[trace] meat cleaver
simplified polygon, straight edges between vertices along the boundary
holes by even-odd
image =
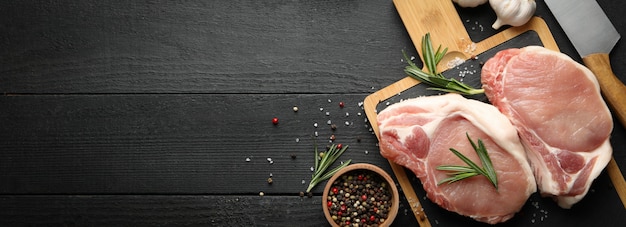
[[[602,93],[622,125],[626,126],[626,86],[616,77],[611,68],[610,63],[609,54],[620,38],[620,36],[603,11],[595,0],[545,0],[545,2],[565,32],[577,51],[581,56],[584,63],[595,75],[599,82]]]

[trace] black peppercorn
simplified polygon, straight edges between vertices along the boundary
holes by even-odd
[[[330,213],[334,222],[341,226],[349,226],[356,223],[360,226],[377,226],[383,222],[388,217],[388,209],[391,205],[391,191],[380,176],[364,171],[352,171],[347,173],[333,182],[327,199]]]

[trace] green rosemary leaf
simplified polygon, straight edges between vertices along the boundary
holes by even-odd
[[[336,167],[328,172],[325,171],[344,153],[348,147],[348,145],[344,146],[340,149],[334,144],[320,157],[320,153],[318,149],[316,142],[314,146],[315,160],[315,170],[313,174],[310,182],[306,192],[310,192],[317,184],[329,178],[338,171],[342,168],[350,164],[351,160],[347,161]]]
[[[441,46],[441,44],[438,48],[438,49],[435,55],[435,63],[436,65],[439,64],[439,63],[443,58],[447,52],[448,48],[447,47],[442,51],[440,53]]]
[[[350,164],[352,160],[351,159],[347,161],[346,161],[343,163],[320,177],[320,179],[321,181],[329,179],[331,177],[337,172],[344,167],[345,167]]]
[[[422,52],[424,60],[424,63],[431,74],[436,74],[436,62],[435,55],[429,33],[427,33],[422,39]]]
[[[454,148],[450,148],[450,151],[454,154],[465,163],[469,166],[447,165],[442,165],[437,167],[436,169],[450,172],[451,177],[441,180],[439,184],[446,182],[451,183],[479,175],[483,175],[493,184],[497,191],[498,185],[496,173],[491,160],[489,156],[486,148],[482,140],[478,139],[476,144],[472,139],[467,132],[466,136],[472,146],[472,147],[479,157],[479,158],[483,166],[482,168]]]
[[[478,139],[478,149],[476,150],[478,155],[480,159],[483,164],[483,168],[487,178],[490,180],[496,189],[498,188],[497,182],[497,178],[495,170],[493,167],[493,165],[482,140]],[[471,142],[471,139],[467,133],[466,132],[469,141],[470,140]]]
[[[464,172],[475,171],[473,168],[465,166],[451,165],[444,165],[436,167],[437,170],[449,171],[456,172]]]
[[[448,149],[452,152],[464,162],[477,172],[481,174],[486,176],[486,174],[484,170],[475,163],[461,153],[455,149],[453,148]]]
[[[444,183],[452,183],[469,178],[475,176],[479,175],[479,173],[475,172],[461,172],[463,173],[454,174],[453,176],[444,179],[439,182],[438,181],[438,185]]]
[[[484,89],[476,89],[453,78],[447,79],[440,73],[438,73],[436,67],[443,58],[449,49],[447,48],[442,49],[441,45],[437,48],[436,52],[433,48],[429,32],[422,39],[421,51],[424,62],[423,62],[427,72],[419,68],[412,62],[403,50],[403,54],[408,64],[405,68],[405,73],[421,82],[425,83],[434,88],[431,90],[436,90],[467,95],[472,95],[484,93]]]

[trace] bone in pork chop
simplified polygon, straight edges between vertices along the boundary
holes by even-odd
[[[421,181],[429,199],[446,209],[481,221],[493,224],[506,221],[521,209],[530,195],[536,191],[536,184],[524,150],[516,131],[507,118],[491,105],[473,100],[469,100],[457,94],[415,98],[391,105],[379,113],[377,118],[380,131],[380,149],[383,156],[413,171]],[[468,166],[448,149],[454,148],[479,165],[480,161],[467,138],[466,133],[474,140],[481,139],[486,146],[498,178],[498,189],[485,177],[480,175],[449,184],[445,183],[438,185],[441,180],[448,177],[448,172],[435,169],[441,165],[455,165]]]
[[[562,53],[536,46],[524,47],[526,48],[502,50],[484,64],[481,75],[483,87],[490,102],[509,118],[518,131],[526,150],[537,181],[539,191],[545,196],[554,196],[560,207],[569,208],[584,197],[593,181],[601,172],[610,160],[612,151],[609,138],[613,125],[610,112],[602,98],[597,80],[591,71]]]

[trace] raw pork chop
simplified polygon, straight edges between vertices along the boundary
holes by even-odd
[[[423,97],[407,100],[390,106],[378,114],[378,120],[380,132],[380,149],[383,156],[413,171],[421,181],[429,199],[444,208],[475,219],[492,224],[508,220],[523,206],[530,195],[536,191],[536,184],[524,150],[516,131],[507,118],[494,107],[478,101],[466,99],[457,94]],[[437,165],[467,165],[451,152],[448,148],[455,148],[480,166],[480,161],[467,138],[466,133],[476,142],[479,138],[483,141],[497,173],[498,182],[498,191],[486,177],[480,175],[453,183],[437,184],[448,176],[448,172],[436,170]]]
[[[481,78],[485,92],[490,102],[509,118],[518,131],[529,157],[540,192],[545,196],[554,196],[559,205],[564,208],[569,208],[584,197],[593,181],[601,172],[610,160],[612,151],[609,138],[613,125],[610,112],[601,96],[598,83],[592,72],[562,53],[535,46],[501,51],[485,63],[482,70]]]

